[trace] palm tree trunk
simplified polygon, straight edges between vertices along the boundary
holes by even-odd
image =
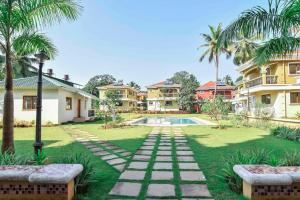
[[[2,147],[1,149],[2,153],[6,152],[10,153],[14,153],[14,107],[13,86],[13,73],[11,57],[11,52],[10,41],[8,40],[6,47],[6,69],[5,90],[4,100],[3,117],[3,130]]]
[[[214,94],[214,98],[213,96],[214,100],[215,100],[217,92],[217,86],[219,75],[219,58],[217,54],[215,60],[216,74],[216,80]]]

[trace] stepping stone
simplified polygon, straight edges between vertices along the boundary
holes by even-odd
[[[161,169],[172,170],[172,163],[159,162],[155,162],[153,168],[154,169],[159,169],[157,170]]]
[[[121,158],[117,158],[115,159],[114,159],[106,161],[108,164],[113,165],[124,163],[127,161]]]
[[[189,156],[193,155],[193,152],[191,151],[176,151],[176,154],[180,156]]]
[[[178,163],[179,167],[179,169],[184,170],[200,170],[198,164],[196,163]]]
[[[151,139],[146,139],[145,142],[156,142],[156,139],[153,139],[149,138]]]
[[[119,178],[119,179],[128,180],[143,180],[145,176],[145,173],[147,172],[143,171],[129,170],[127,170],[123,172]]]
[[[122,172],[124,170],[125,166],[125,164],[117,164],[119,165],[114,165],[112,166],[120,172]]]
[[[102,151],[102,149],[97,147],[90,149],[89,150],[93,152],[97,152]]]
[[[86,145],[85,147],[89,149],[96,148],[97,148],[97,146],[92,144],[93,145]]]
[[[172,161],[172,157],[170,156],[156,156],[156,161],[160,161],[164,162],[168,161]]]
[[[173,178],[173,171],[152,171],[151,181],[152,180],[172,180]]]
[[[129,156],[132,154],[129,152],[122,152],[124,153],[119,153],[120,155],[124,157]]]
[[[153,150],[154,148],[154,146],[143,146],[139,149],[144,150]]]
[[[180,176],[182,181],[206,181],[206,179],[203,173],[204,172],[198,171],[180,171]]]
[[[119,157],[113,154],[111,154],[109,155],[104,156],[103,155],[102,160],[106,160],[104,161],[109,160],[116,158],[117,158]]]
[[[128,168],[133,169],[147,169],[149,163],[147,162],[131,162]]]
[[[160,143],[160,146],[171,146],[173,144],[169,143]]]
[[[95,156],[103,156],[111,154],[110,153],[106,151],[101,151],[93,153]]]
[[[118,149],[113,151],[116,153],[121,153],[125,151],[124,149]]]
[[[170,146],[160,146],[159,145],[158,150],[172,150],[172,147]]]
[[[175,195],[175,186],[171,184],[150,184],[148,187],[147,196],[158,197],[174,197]]]
[[[183,162],[195,162],[194,158],[191,156],[178,156],[177,159],[178,161]]]
[[[172,155],[172,151],[166,151],[162,150],[164,151],[157,151],[157,155],[162,156],[166,155],[167,156],[171,156]]]
[[[183,198],[184,197],[211,197],[211,195],[207,187],[207,185],[199,184],[181,184],[180,186]]]
[[[187,143],[176,143],[176,146],[188,146]]]
[[[179,146],[178,145],[177,150],[180,150],[183,151],[181,150],[186,151],[191,151],[191,148],[187,146]]]
[[[110,191],[109,195],[127,196],[133,197],[137,197],[139,195],[141,188],[142,184],[141,183],[137,183],[121,182],[117,182],[114,186],[112,190]]]
[[[155,144],[155,142],[144,142],[143,145],[154,146]]]
[[[151,156],[145,155],[135,155],[133,158],[133,160],[148,161],[151,159]]]
[[[187,143],[189,141],[185,140],[175,140],[176,143]]]
[[[139,150],[135,153],[137,154],[144,155],[152,155],[153,151],[147,150]]]

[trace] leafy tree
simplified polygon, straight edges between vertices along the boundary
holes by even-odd
[[[223,79],[222,81],[228,85],[232,85],[230,86],[234,85],[233,82],[233,81],[230,75],[226,75]]]
[[[181,72],[176,72],[170,80],[175,83],[180,84],[182,85],[179,94],[179,104],[181,108],[188,111],[192,111],[193,107],[193,103],[195,95],[195,91],[199,85],[199,83],[197,79],[194,75],[189,73],[185,71],[179,71]]]
[[[134,88],[138,91],[142,90],[141,89],[141,86],[136,83],[133,81],[132,81],[127,84],[127,85]]]
[[[226,43],[222,43],[224,44],[218,46],[218,42],[222,32],[222,24],[219,24],[217,28],[213,27],[214,26],[209,26],[210,32],[209,34],[205,34],[203,33],[201,34],[204,39],[205,43],[199,47],[202,48],[206,48],[206,49],[200,58],[200,62],[202,62],[207,56],[208,58],[209,63],[214,62],[216,70],[216,82],[218,82],[219,76],[219,58],[221,54],[221,53],[225,53],[228,58],[231,54],[231,53],[228,48]],[[217,85],[216,83],[214,95],[214,99],[215,99],[217,91]]]
[[[25,56],[32,55],[41,50],[46,51],[50,57],[53,57],[56,52],[54,45],[51,42],[45,35],[38,32],[43,26],[51,25],[57,22],[61,22],[65,18],[69,20],[75,20],[79,14],[80,9],[81,7],[77,4],[75,0],[28,0],[2,0],[0,3],[0,51],[5,55],[5,72],[6,76],[5,83],[5,88],[3,116],[3,133],[2,152],[14,152],[13,131],[14,116],[13,89],[13,64],[14,56]]]
[[[276,55],[284,55],[292,52],[300,47],[300,40],[298,32],[298,28],[300,24],[300,0],[268,0],[268,8],[264,8],[259,6],[246,10],[232,23],[224,30],[218,42],[218,46],[222,46],[227,43],[237,41],[241,34],[247,38],[260,37],[265,40],[257,49],[255,53],[254,60],[258,65],[264,64]]]
[[[116,93],[118,92],[112,91],[106,91],[105,95],[106,97],[106,99],[102,102],[106,107],[108,112],[110,113],[113,120],[113,122],[115,122],[117,118],[117,106],[120,102],[120,96]]]
[[[99,96],[99,90],[96,88],[99,87],[111,84],[115,82],[116,80],[112,75],[106,74],[102,74],[104,75],[97,75],[91,78],[88,82],[84,87],[83,90],[87,92],[96,96]]]

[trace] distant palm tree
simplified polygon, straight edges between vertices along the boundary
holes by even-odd
[[[47,25],[51,25],[56,22],[60,22],[63,18],[70,20],[75,20],[79,14],[81,8],[75,0],[0,0],[0,50],[5,57],[5,88],[3,116],[3,127],[2,152],[14,152],[13,127],[14,120],[13,75],[13,69],[14,55],[19,57],[31,55],[41,50],[45,50],[51,57],[55,54],[56,50],[54,46],[48,38],[44,34],[38,33],[39,29]]]
[[[233,81],[230,75],[226,75],[223,79],[222,81],[228,85],[233,85]]]
[[[201,34],[205,42],[205,43],[200,46],[200,48],[204,48],[206,49],[199,59],[201,63],[207,56],[208,58],[209,63],[214,62],[216,70],[215,78],[216,82],[214,94],[214,99],[215,99],[217,91],[217,83],[219,79],[219,58],[221,54],[221,53],[225,53],[228,58],[231,54],[231,52],[227,49],[225,44],[222,46],[218,46],[218,41],[221,35],[222,31],[222,24],[220,23],[216,28],[212,26],[209,26],[210,32],[209,34],[205,34],[203,33]]]
[[[285,55],[292,52],[300,47],[299,29],[300,21],[300,0],[268,0],[268,8],[264,8],[260,6],[255,7],[242,12],[238,19],[228,26],[223,32],[217,45],[222,47],[224,43],[233,42],[237,41],[242,33],[246,38],[259,37],[266,40],[256,49],[254,60],[258,65],[263,64],[270,60],[273,56],[280,55]]]
[[[254,42],[257,40],[256,37],[248,38],[250,39],[243,37],[239,37],[238,40],[233,42],[232,45],[232,51],[234,55],[233,58],[233,62],[235,65],[239,65],[243,64],[252,59],[255,55],[255,51],[258,47],[258,44]]]

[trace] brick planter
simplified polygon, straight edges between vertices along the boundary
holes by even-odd
[[[58,164],[50,164],[52,165],[40,166],[0,166],[0,200],[8,199],[12,200],[19,199],[32,200],[36,199],[41,200],[69,200],[73,199],[74,195],[74,179],[83,169],[82,165],[74,164],[76,165]]]
[[[233,169],[243,180],[243,192],[244,196],[252,200],[299,200],[300,198],[300,167],[272,167],[268,165],[236,165]]]

